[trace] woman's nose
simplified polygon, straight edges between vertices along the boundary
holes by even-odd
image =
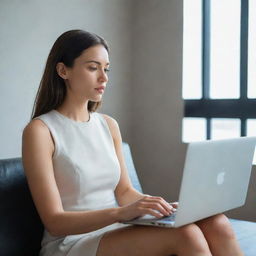
[[[106,72],[104,71],[106,70],[102,70],[100,74],[100,79],[103,81],[108,81],[108,76]]]

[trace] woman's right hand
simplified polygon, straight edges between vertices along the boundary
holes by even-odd
[[[149,214],[155,216],[156,218],[160,218],[164,216],[168,216],[174,212],[175,211],[174,207],[167,202],[161,197],[160,197],[145,195],[144,197],[132,203],[118,208],[118,216],[119,222],[128,221],[133,219],[137,217],[140,217],[146,214]]]

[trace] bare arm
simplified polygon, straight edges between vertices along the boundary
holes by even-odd
[[[134,188],[130,188],[128,189],[119,197],[118,202],[120,206],[126,205],[137,201],[141,199],[147,195],[141,193]]]
[[[54,144],[49,131],[45,124],[39,120],[34,120],[29,124],[27,125],[23,132],[22,143],[22,159],[30,190],[37,209],[44,225],[51,234],[57,236],[85,233],[96,230],[119,221],[118,212],[118,208],[111,208],[102,210],[74,212],[72,211],[64,211],[62,205],[61,200],[54,176],[52,160],[52,156],[54,151]]]
[[[118,123],[117,124],[116,120],[111,117],[107,115],[103,115],[107,122],[111,132],[113,139],[115,147],[116,154],[118,158],[120,166],[121,172],[120,180],[115,190],[115,194],[117,201],[120,206],[126,205],[134,202],[138,200],[143,198],[145,195],[136,190],[133,186],[130,180],[125,162],[122,146],[122,138]]]
[[[119,205],[119,217],[123,220],[143,215],[144,214],[150,214],[156,217],[162,217],[159,214],[154,212],[153,209],[160,211],[164,215],[168,215],[173,211],[173,207],[162,198],[160,197],[153,197],[149,195],[142,194],[134,188],[130,180],[124,158],[122,144],[122,138],[119,126],[116,120],[111,117],[107,115],[103,115],[107,122],[111,132],[113,139],[115,147],[116,154],[119,161],[121,174],[119,182],[115,190],[115,194],[117,201]]]

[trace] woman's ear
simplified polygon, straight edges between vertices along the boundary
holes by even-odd
[[[67,68],[64,63],[60,62],[58,62],[56,66],[56,70],[59,76],[64,79],[64,80],[68,78],[68,75]]]

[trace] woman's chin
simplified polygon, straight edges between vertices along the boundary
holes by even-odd
[[[96,96],[94,101],[96,102],[100,102],[102,100],[103,96],[104,95],[100,95]]]
[[[100,96],[96,97],[93,97],[89,100],[93,102],[98,102],[102,101],[102,96],[98,97]]]

